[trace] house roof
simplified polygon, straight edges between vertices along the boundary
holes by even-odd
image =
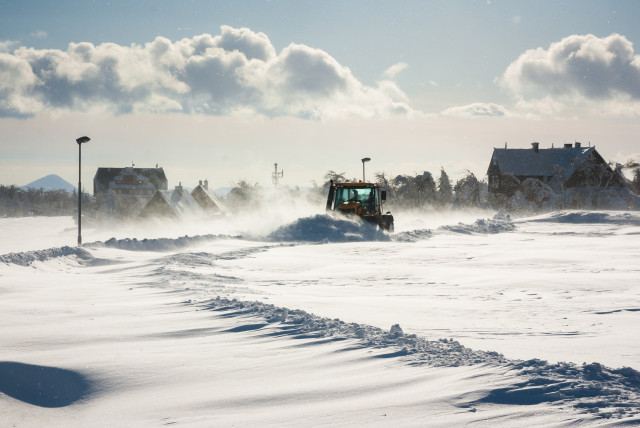
[[[190,193],[185,190],[181,192],[174,190],[159,190],[155,193],[164,200],[178,218],[182,218],[200,215],[202,214],[202,209],[199,203],[194,199]]]
[[[554,167],[560,167],[564,169],[564,180],[568,179],[573,173],[578,165],[580,165],[589,155],[595,151],[595,147],[565,147],[561,148],[556,148],[540,149],[536,152],[533,148],[527,149],[500,149],[494,148],[494,150],[488,174],[490,174],[493,168],[497,167],[502,175],[509,173],[515,176],[538,176],[549,177],[554,175]]]
[[[206,210],[212,210],[219,211],[223,210],[223,208],[216,196],[203,186],[200,183],[191,193],[195,200]]]
[[[162,167],[156,168],[135,168],[127,167],[138,175],[141,175],[149,179],[150,183],[158,190],[167,189],[167,179],[164,171]],[[115,177],[121,175],[125,168],[115,167],[99,167],[94,177],[94,183],[100,183],[105,189],[108,188],[108,183],[114,181]]]

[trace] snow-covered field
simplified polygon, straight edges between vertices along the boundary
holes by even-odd
[[[61,426],[365,426],[521,426],[606,425],[640,423],[640,214],[636,212],[560,212],[515,220],[492,212],[428,214],[396,213],[396,233],[389,235],[365,225],[301,208],[191,224],[99,228],[83,225],[84,247],[75,248],[76,226],[70,218],[0,219],[0,425],[22,427]]]

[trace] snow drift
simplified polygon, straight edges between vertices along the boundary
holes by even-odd
[[[314,216],[299,219],[289,224],[280,227],[267,236],[267,240],[276,241],[331,242],[376,241],[390,241],[389,236],[375,225],[364,222],[358,218],[326,214],[319,214]]]
[[[408,364],[441,367],[457,367],[465,365],[480,365],[503,366],[505,371],[512,372],[519,381],[512,386],[490,390],[483,398],[470,401],[468,405],[483,403],[518,405],[533,405],[543,403],[567,404],[587,411],[601,418],[626,418],[640,416],[640,372],[628,367],[612,369],[597,363],[579,365],[565,362],[553,364],[537,359],[524,361],[510,360],[498,353],[472,350],[451,339],[429,340],[412,334],[405,335],[399,325],[393,325],[388,332],[371,326],[322,317],[299,310],[293,310],[268,304],[217,297],[212,300],[196,303],[204,309],[214,311],[219,316],[237,318],[240,324],[229,332],[260,331],[259,337],[291,336],[295,339],[313,339],[320,343],[348,340],[355,342],[352,346],[385,349],[384,353],[374,354],[374,358],[400,358]]]
[[[99,419],[115,425],[155,426],[174,423],[197,426],[226,425],[294,425],[305,418],[312,425],[375,423],[382,425],[436,424],[444,426],[488,423],[506,426],[569,424],[637,424],[640,420],[640,351],[635,330],[640,313],[637,236],[640,217],[635,213],[597,212],[563,212],[514,220],[506,216],[468,218],[457,224],[408,219],[399,233],[389,234],[350,219],[320,215],[300,218],[263,233],[217,234],[148,238],[137,235],[76,246],[0,254],[0,291],[2,300],[0,339],[7,361],[0,362],[0,412],[10,425],[92,425]],[[15,229],[21,223],[0,221],[0,227]],[[67,227],[65,239],[76,231]]]

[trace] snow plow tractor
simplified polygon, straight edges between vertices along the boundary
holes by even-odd
[[[390,212],[382,215],[382,206],[386,200],[386,190],[375,183],[353,182],[343,183],[334,183],[332,179],[330,183],[326,207],[327,211],[333,211],[342,213],[348,215],[354,215],[359,217],[368,222],[376,224],[380,228],[389,232],[394,232],[394,219]]]

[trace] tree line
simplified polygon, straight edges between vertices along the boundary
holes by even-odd
[[[443,208],[456,207],[479,207],[486,203],[487,186],[485,182],[477,179],[472,172],[466,170],[466,175],[454,183],[442,167],[438,178],[434,178],[432,172],[426,171],[421,174],[411,175],[402,174],[392,177],[384,172],[376,173],[374,182],[381,185],[387,189],[387,200],[392,207],[411,209],[418,209],[428,207],[439,207]],[[347,179],[344,173],[338,173],[330,169],[325,175],[322,189],[325,194],[331,180],[335,182],[357,182],[358,179]]]
[[[585,182],[574,188],[566,188],[562,178],[563,171],[558,170],[556,176],[547,183],[531,178],[521,182],[514,176],[506,174],[502,177],[500,190],[489,192],[487,181],[479,179],[470,171],[454,182],[442,167],[437,178],[429,171],[414,175],[402,174],[393,176],[384,172],[376,173],[374,181],[387,189],[387,201],[392,209],[407,209],[481,207],[508,210],[541,210],[595,208],[640,209],[640,164],[634,161],[623,163],[609,163],[614,176],[598,167],[586,163],[584,173],[576,175]],[[77,215],[77,192],[69,193],[63,190],[23,189],[14,185],[0,185],[0,217]],[[252,210],[269,203],[273,195],[267,195],[258,184],[240,180],[222,201],[231,211]],[[314,182],[310,192],[305,192],[298,187],[280,186],[276,193],[285,198],[305,198],[313,203],[324,204],[330,182],[358,182],[356,178],[349,179],[342,173],[330,170],[324,175],[321,186]],[[95,210],[95,202],[90,195],[83,193],[83,210]],[[621,173],[626,169],[632,177],[629,181]],[[609,186],[614,181],[623,186]]]
[[[624,164],[611,163],[606,171],[599,165],[584,164],[575,176],[580,181],[575,187],[567,188],[563,180],[564,171],[558,169],[556,176],[547,183],[531,178],[521,181],[509,173],[502,176],[500,189],[489,190],[487,180],[479,179],[469,170],[458,180],[451,180],[443,167],[437,177],[428,171],[413,175],[406,174],[394,175],[383,172],[374,174],[374,182],[386,188],[388,209],[428,209],[489,208],[508,211],[539,211],[561,209],[640,209],[640,164],[630,161]],[[343,171],[328,170],[320,184],[314,181],[310,192],[304,192],[298,187],[279,186],[278,192],[282,198],[307,198],[311,203],[325,204],[330,182],[358,182],[358,178],[348,178]],[[240,180],[223,201],[230,210],[256,209],[263,204],[269,204],[269,198],[258,184]],[[621,172],[626,169],[631,171],[633,179],[628,181]]]
[[[0,184],[0,217],[46,216],[77,215],[77,203],[78,197],[75,190],[71,193],[64,190],[49,190],[28,188],[24,189],[13,185],[6,186]],[[91,206],[91,197],[83,192],[83,208]]]

